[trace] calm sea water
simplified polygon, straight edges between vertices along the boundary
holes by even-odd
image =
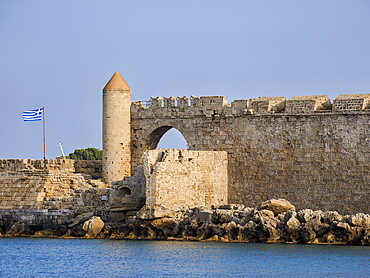
[[[108,240],[56,239],[17,238],[0,238],[0,277],[174,277],[296,277],[370,277],[370,247],[342,246],[320,246],[298,245],[264,244],[202,242],[144,241]]]

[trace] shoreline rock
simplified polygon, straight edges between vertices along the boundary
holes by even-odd
[[[303,209],[297,212],[294,206],[284,199],[266,201],[255,208],[246,207],[239,205],[230,205],[210,208],[202,207],[191,208],[185,207],[178,211],[174,211],[170,214],[150,220],[147,214],[140,214],[146,216],[140,219],[136,216],[128,217],[125,222],[114,222],[104,221],[91,213],[80,214],[60,225],[30,225],[21,221],[9,223],[3,220],[0,224],[0,237],[26,236],[37,237],[84,238],[109,239],[167,240],[184,241],[209,241],[232,242],[271,243],[327,244],[370,245],[370,214],[358,213],[354,215],[341,215],[335,211],[313,211],[309,209]]]

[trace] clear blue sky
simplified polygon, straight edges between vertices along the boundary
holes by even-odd
[[[46,126],[46,158],[54,158],[61,155],[57,143],[63,142],[66,154],[77,148],[102,147],[102,89],[116,70],[120,71],[132,90],[132,100],[145,100],[153,96],[225,95],[230,102],[235,99],[247,99],[262,96],[284,96],[288,98],[299,95],[327,94],[332,100],[341,94],[370,92],[370,1],[313,0],[309,1],[294,0],[290,1],[174,1],[16,1],[0,0],[0,88],[1,92],[0,111],[1,126],[0,139],[0,158],[43,158],[42,122],[22,122],[22,111],[45,106]],[[163,143],[162,147],[176,147],[182,139],[175,136],[169,136],[167,143]]]

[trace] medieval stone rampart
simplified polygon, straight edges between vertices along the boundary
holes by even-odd
[[[89,175],[94,178],[102,178],[102,161],[100,160],[74,160],[74,171],[75,173],[79,173]]]
[[[203,151],[193,151],[178,149],[157,149],[146,152],[144,158],[144,173],[146,180],[146,205],[150,207],[156,207],[163,206],[171,210],[177,210],[182,207],[187,206],[193,207],[202,206],[222,205],[227,204],[228,200],[227,195],[227,152]]]
[[[270,198],[286,198],[299,208],[308,208],[326,210],[337,210],[342,213],[369,212],[370,190],[370,112],[369,105],[370,93],[356,95],[341,95],[332,102],[326,95],[314,96],[294,97],[288,100],[283,97],[264,97],[246,100],[236,100],[228,105],[225,97],[190,97],[190,104],[187,97],[169,97],[162,100],[159,96],[151,99],[150,107],[145,106],[140,102],[133,102],[131,106],[131,170],[133,174],[138,165],[143,165],[142,157],[145,150],[155,149],[161,137],[171,128],[175,128],[183,134],[190,150],[217,151],[226,151],[228,155],[228,193],[229,203],[240,203],[251,207]]]
[[[74,165],[76,161],[69,159],[51,159],[45,160],[23,159],[5,159],[0,161],[0,220],[6,220],[25,221],[29,223],[58,223],[67,219],[68,215],[77,211],[91,211],[103,209],[108,205],[108,201],[109,189],[105,189],[107,186],[103,182],[95,180],[85,173],[77,173]],[[92,163],[78,163],[80,171],[86,167],[90,167]]]

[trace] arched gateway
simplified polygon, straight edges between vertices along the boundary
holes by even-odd
[[[286,198],[298,208],[308,208],[326,210],[338,210],[343,213],[369,212],[367,204],[370,200],[370,174],[369,170],[370,152],[370,94],[341,95],[331,103],[326,95],[295,97],[288,100],[283,97],[264,97],[247,100],[236,100],[229,104],[224,96],[202,97],[190,96],[190,105],[188,97],[159,97],[151,98],[149,107],[139,102],[131,102],[131,90],[120,74],[116,72],[103,90],[103,175],[107,182],[117,181],[135,174],[138,165],[142,165],[143,153],[156,147],[161,137],[171,128],[175,128],[182,133],[190,150],[227,152],[228,192],[229,203],[240,203],[252,206],[271,198]]]

